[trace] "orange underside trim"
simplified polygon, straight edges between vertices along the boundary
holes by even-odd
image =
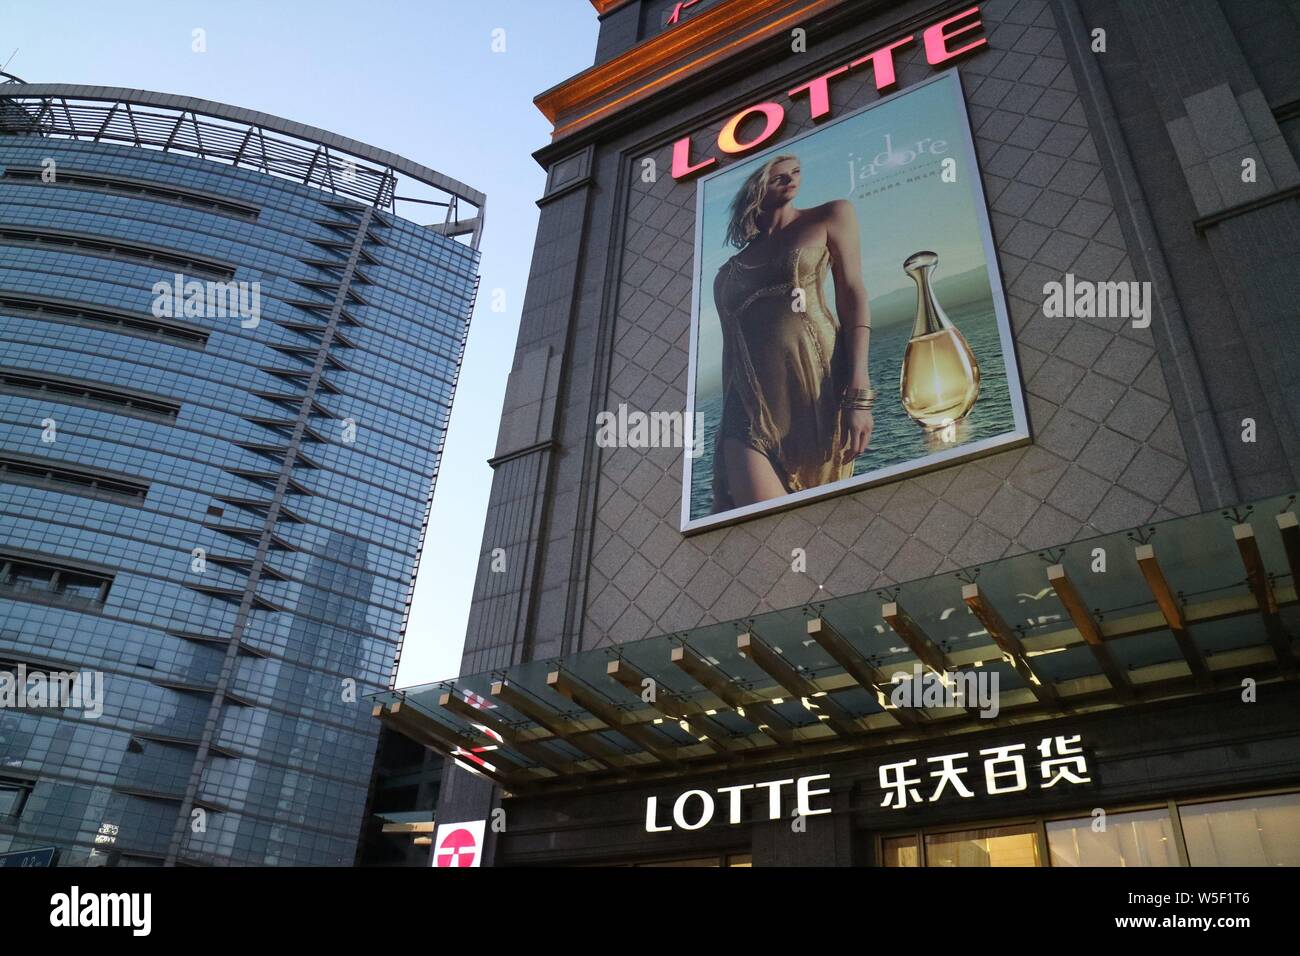
[[[557,139],[629,105],[645,99],[664,88],[711,65],[837,5],[845,0],[729,0],[686,20],[605,63],[597,65],[537,96],[534,103],[555,126],[551,138]],[[602,13],[624,0],[591,0]]]

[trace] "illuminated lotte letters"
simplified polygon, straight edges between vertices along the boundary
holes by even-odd
[[[728,823],[734,826],[741,823],[741,791],[766,788],[768,792],[768,819],[773,820],[782,819],[782,787],[792,784],[796,787],[796,816],[808,816],[832,813],[831,807],[812,809],[811,798],[831,793],[829,788],[812,789],[813,782],[829,780],[829,773],[757,783],[716,788],[716,793],[728,799]],[[716,804],[713,794],[703,790],[696,789],[686,791],[677,797],[672,809],[672,823],[663,825],[658,822],[657,797],[652,796],[647,799],[645,830],[650,833],[669,832],[675,827],[685,830],[698,830],[708,825],[713,819]]]
[[[820,122],[831,115],[830,81],[855,69],[870,65],[877,90],[882,93],[898,84],[893,52],[915,41],[915,34],[909,34],[798,86],[788,92],[789,98],[807,95],[810,120]],[[786,116],[785,107],[773,100],[750,106],[735,114],[724,124],[717,137],[717,148],[728,156],[737,156],[754,150],[771,140],[780,131]],[[988,44],[983,35],[969,40],[964,35],[980,29],[981,23],[978,4],[939,21],[922,31],[921,39],[929,66],[938,67]],[[687,136],[675,141],[673,148],[671,174],[677,180],[685,179],[717,164],[717,157],[707,157],[694,161],[691,155],[691,138]],[[741,128],[747,125],[750,131],[742,135]]]

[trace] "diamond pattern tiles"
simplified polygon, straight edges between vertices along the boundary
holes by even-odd
[[[601,460],[583,648],[622,642],[803,603],[821,593],[835,595],[882,586],[1200,509],[1149,328],[1134,330],[1128,320],[1048,319],[1041,314],[1044,282],[1061,280],[1065,272],[1093,281],[1136,280],[1084,114],[1048,5],[1040,0],[993,0],[982,7],[990,47],[960,66],[1016,342],[1034,442],[1025,448],[688,537],[678,532],[682,452],[670,449],[605,449]],[[653,184],[632,180],[606,409],[677,410],[685,408],[696,186],[662,175]],[[831,86],[837,115],[876,99],[868,77],[851,74]],[[930,75],[919,49],[899,58],[900,89]],[[807,573],[791,572],[791,548],[807,549]],[[670,167],[668,144],[653,155],[660,171]],[[788,119],[788,134],[801,132],[797,109]]]

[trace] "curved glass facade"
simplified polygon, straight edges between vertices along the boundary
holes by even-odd
[[[351,865],[378,732],[364,696],[389,685],[477,284],[478,251],[448,236],[330,192],[260,172],[172,152],[30,135],[0,136],[0,688],[11,693],[0,713],[0,851],[58,845],[61,864],[122,865],[144,863]],[[38,700],[31,688],[83,671],[81,701]]]

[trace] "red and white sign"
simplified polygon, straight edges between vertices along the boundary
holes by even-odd
[[[674,25],[680,22],[683,12],[689,8],[700,2],[700,0],[680,0],[675,5],[670,15],[666,21],[666,26]]]
[[[473,727],[495,744],[475,746],[467,750],[459,746],[451,751],[451,756],[455,759],[456,765],[476,775],[480,775],[482,769],[490,773],[496,769],[494,765],[482,755],[497,750],[497,745],[504,742],[500,734],[484,724],[472,723]],[[464,694],[464,699],[471,707],[481,710],[496,709],[497,705],[487,699],[467,690]]]
[[[486,820],[479,820],[459,823],[441,824],[437,827],[434,841],[431,865],[437,867],[479,867],[481,863]]]

